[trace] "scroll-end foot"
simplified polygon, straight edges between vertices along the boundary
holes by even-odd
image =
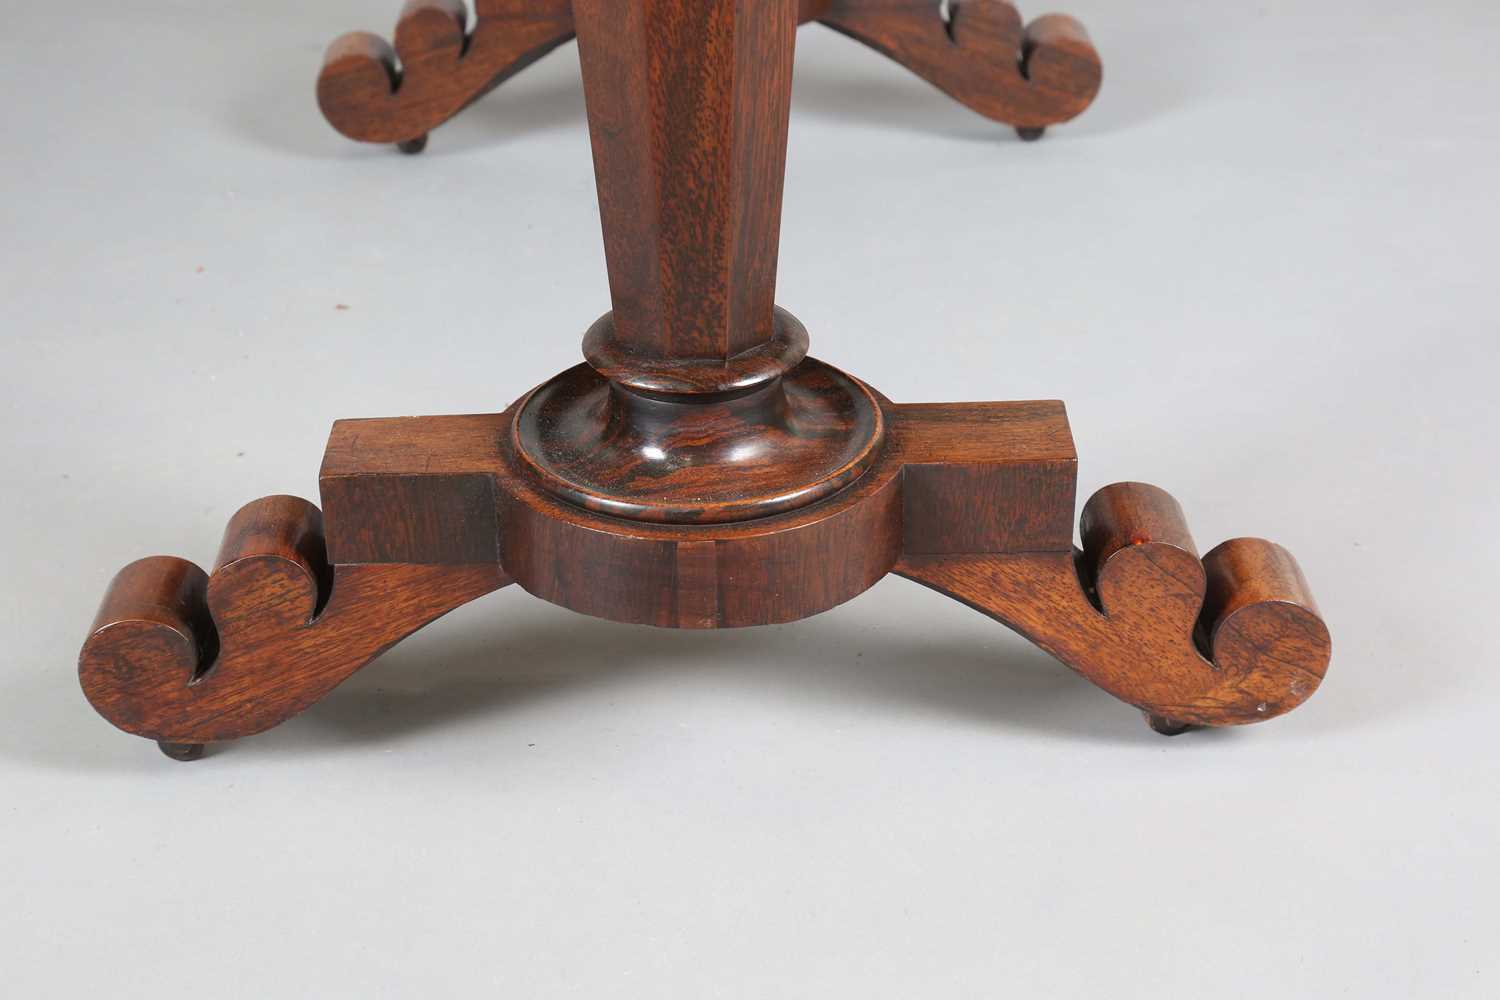
[[[1108,690],[1149,713],[1153,730],[1165,733],[1185,722],[1216,727],[1253,723],[1280,716],[1306,701],[1320,685],[1331,658],[1331,639],[1299,567],[1285,548],[1259,538],[1232,539],[1199,558],[1182,509],[1168,493],[1143,483],[1122,483],[1103,488],[1085,506],[1082,519],[1085,582],[1092,581],[1101,612],[1110,620],[1127,624],[1131,635],[1149,640],[1132,656],[1129,642],[1100,676]],[[1178,631],[1188,642],[1177,648],[1179,655],[1164,656],[1153,648],[1154,638]]]
[[[182,762],[189,762],[201,759],[205,753],[206,744],[196,743],[178,743],[159,741],[157,745],[164,755],[174,760]]]
[[[408,155],[416,155],[421,153],[426,149],[429,137],[428,133],[423,133],[417,137],[396,143],[396,148],[402,153]]]

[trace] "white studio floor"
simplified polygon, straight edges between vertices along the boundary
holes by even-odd
[[[1335,636],[1325,687],[1301,710],[1265,726],[1162,740],[1139,717],[992,621],[899,578],[799,625],[719,634],[661,632],[587,620],[510,589],[467,606],[399,646],[302,717],[194,765],[178,765],[98,719],[78,691],[74,658],[107,580],[134,557],[167,552],[210,564],[226,519],[246,500],[283,491],[315,499],[323,440],[335,417],[494,411],[577,359],[583,329],[609,306],[575,48],[562,48],[439,131],[421,158],[342,141],[319,118],[311,88],[325,43],[353,27],[390,32],[397,2],[77,4],[17,6],[0,41],[7,147],[0,157],[0,442],[0,611],[12,639],[0,671],[0,960],[7,996],[948,997],[1494,997],[1500,994],[1500,804],[1496,430],[1500,10],[1477,2],[1057,3],[1088,24],[1107,64],[1104,92],[1087,116],[1027,146],[866,50],[817,26],[800,33],[778,296],[811,330],[814,352],[900,401],[1065,398],[1081,458],[1080,497],[1122,478],[1158,483],[1183,502],[1202,550],[1231,535],[1271,536],[1297,553]]]

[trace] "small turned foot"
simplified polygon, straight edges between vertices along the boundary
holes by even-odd
[[[396,147],[401,153],[409,155],[416,155],[422,153],[428,145],[428,133],[424,133],[414,138],[396,143]]]
[[[1018,137],[1025,142],[1033,142],[1042,138],[1047,131],[1045,127],[1017,127],[1015,130]]]
[[[1155,732],[1161,735],[1170,737],[1177,736],[1201,727],[1189,723],[1181,722],[1148,712],[1145,715],[1148,726]]]
[[[199,760],[204,756],[205,744],[199,743],[178,743],[159,741],[158,746],[162,753],[175,761],[188,762]]]

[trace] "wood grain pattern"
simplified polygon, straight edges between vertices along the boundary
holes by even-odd
[[[318,106],[331,125],[346,137],[366,142],[406,144],[413,153],[425,146],[427,133],[523,69],[573,37],[571,0],[476,0],[473,32],[465,32],[466,15],[461,0],[410,0],[402,10],[393,45],[369,32],[353,32],[334,41],[327,51],[317,84]]]
[[[932,496],[919,477],[950,461],[1020,470],[1037,465],[1041,472],[1013,476],[1014,488],[996,492],[985,501],[981,515],[1013,531],[1002,548],[1025,548],[1033,534],[1031,512],[1041,510],[1054,519],[1058,466],[1071,471],[1073,448],[1065,413],[1059,403],[1012,403],[897,406],[876,395],[888,433],[871,467],[857,481],[821,502],[779,516],[729,523],[687,525],[625,520],[580,508],[542,490],[515,453],[512,426],[520,405],[501,415],[342,421],[334,427],[322,468],[325,497],[331,484],[355,480],[400,484],[393,492],[430,494],[415,503],[422,510],[449,505],[433,496],[477,476],[494,476],[500,506],[498,547],[505,574],[539,597],[596,617],[668,627],[734,627],[791,621],[829,609],[864,591],[892,568],[906,537],[936,538],[977,511],[966,495],[950,491],[942,503],[913,504],[913,495]],[[398,528],[404,519],[399,508],[371,508],[359,536],[382,534],[373,519],[387,517]],[[1071,520],[1071,479],[1065,515]],[[345,533],[333,525],[330,539]]]
[[[981,115],[1016,127],[1027,138],[1036,138],[1044,128],[1076,118],[1092,103],[1102,85],[1102,65],[1083,25],[1064,14],[1043,16],[1025,28],[1016,7],[1001,0],[952,0],[946,22],[930,0],[831,0],[820,16],[822,23],[883,53]]]
[[[583,356],[600,374],[619,386],[656,396],[710,396],[747,392],[771,382],[800,365],[807,355],[810,339],[804,326],[788,312],[775,308],[769,340],[734,355],[705,357],[672,357],[653,352],[642,352],[617,333],[613,312],[607,313],[590,327],[583,340]]]
[[[713,523],[765,517],[808,505],[837,492],[860,477],[876,458],[885,430],[878,402],[864,385],[835,369],[809,358],[789,374],[749,393],[695,402],[647,396],[613,384],[586,365],[580,365],[540,387],[522,402],[515,424],[514,451],[541,486],[573,504],[612,516],[663,523]]]
[[[884,448],[872,467],[853,484],[824,501],[780,516],[724,524],[672,525],[610,517],[569,504],[537,487],[512,450],[514,409],[498,415],[341,421],[332,433],[323,468],[324,485],[359,479],[394,484],[393,492],[440,494],[477,475],[494,477],[499,504],[497,545],[505,574],[539,597],[590,615],[626,622],[690,628],[730,627],[790,621],[826,610],[862,592],[881,578],[895,561],[900,548],[901,452]],[[398,529],[404,519],[399,509],[369,510],[358,535],[380,535],[375,518],[388,517]],[[441,497],[428,496],[418,503],[423,509],[448,505]]]
[[[633,623],[686,628],[739,627],[789,622],[825,611],[862,593],[890,571],[900,547],[900,458],[890,449],[882,449],[872,466],[856,482],[823,501],[776,516],[724,523],[689,525],[628,521],[577,508],[534,486],[527,475],[517,473],[503,489],[505,508],[501,558],[508,574],[533,595],[592,616]]]
[[[574,37],[573,0],[477,0],[474,23],[466,34],[459,0],[414,0],[402,11],[393,47],[376,35],[355,31],[330,45],[317,85],[318,103],[325,117],[341,134],[359,141],[397,144],[410,153],[423,149],[429,132],[542,56]],[[879,51],[984,116],[1016,127],[1025,139],[1037,138],[1049,126],[1071,120],[1090,105],[1103,81],[1100,61],[1084,29],[1072,18],[1047,14],[1024,28],[1016,8],[1003,0],[965,0],[949,3],[946,21],[939,0],[798,0],[794,16],[802,23],[816,20]]]
[[[679,0],[573,0],[613,308],[608,337],[615,359],[630,358],[638,369],[697,361],[721,370],[731,358],[770,344],[775,331],[773,310],[795,34],[795,0],[736,0],[732,2],[684,3]],[[719,392],[745,387],[719,383],[700,391]]]
[[[655,523],[705,524],[766,518],[815,503],[856,481],[873,464],[884,433],[879,403],[860,382],[805,357],[808,337],[799,321],[773,305],[797,10],[796,0],[720,0],[716,2],[573,0],[613,308],[584,338],[586,365],[572,369],[533,391],[514,420],[514,453],[540,487],[568,503],[611,516]]]
[[[496,563],[470,566],[393,564],[328,566],[322,555],[321,518],[315,506],[296,498],[280,496],[252,502],[232,517],[212,576],[184,560],[159,556],[132,563],[115,576],[80,655],[79,674],[84,693],[100,714],[125,731],[167,743],[193,745],[239,737],[266,730],[305,709],[387,647],[446,612],[506,583]]]
[[[1056,400],[1018,403],[931,404],[902,407],[904,419],[895,431],[906,454],[904,545],[905,553],[1066,551],[1071,549],[1077,459],[1064,406]]]
[[[260,732],[302,711],[391,644],[458,605],[512,582],[546,600],[598,618],[676,628],[725,628],[790,622],[834,608],[896,570],[1007,623],[1111,693],[1143,709],[1157,732],[1259,721],[1295,708],[1317,688],[1330,660],[1330,638],[1295,560],[1272,542],[1237,538],[1199,558],[1180,507],[1160,489],[1128,482],[1101,490],[1082,510],[1082,550],[1072,546],[1077,459],[1064,406],[1055,401],[897,406],[855,379],[807,356],[807,331],[773,302],[795,19],[820,16],[878,41],[959,91],[980,66],[1013,60],[1042,105],[1087,76],[1086,44],[1065,19],[1043,19],[1025,37],[1008,5],[972,0],[955,7],[948,41],[915,0],[577,0],[526,5],[496,0],[480,10],[509,17],[526,53],[555,42],[563,17],[577,17],[614,310],[585,336],[586,364],[567,370],[500,414],[338,421],[319,473],[324,511],[291,496],[256,500],[231,518],[212,574],[170,556],[130,564],[113,581],[79,657],[79,678],[89,702],[119,728],[155,740],[175,760],[198,759],[205,744]],[[451,0],[409,6],[397,43],[411,77],[388,97],[419,100],[421,73],[464,65],[461,7]],[[344,84],[368,68],[373,42],[349,41]],[[457,91],[429,96],[430,110],[451,107]]]
[[[788,622],[836,607],[895,571],[963,601],[1014,628],[1109,692],[1142,709],[1159,732],[1261,721],[1291,710],[1317,690],[1332,649],[1306,581],[1288,552],[1262,539],[1236,539],[1199,558],[1179,507],[1163,492],[1136,483],[1101,490],[1084,509],[1082,552],[1049,525],[1072,505],[1060,499],[1059,476],[1072,468],[1073,445],[1060,403],[896,405],[877,397],[890,431],[873,466],[852,485],[819,503],[782,515],[729,524],[679,525],[630,521],[586,511],[537,489],[510,449],[516,407],[502,414],[340,421],[330,437],[322,474],[325,496],[362,482],[368,497],[400,498],[349,508],[353,523],[328,527],[327,542],[369,562],[326,563],[321,517],[307,502],[278,496],[250,504],[232,520],[212,578],[187,561],[160,556],[131,564],[113,582],[80,657],[80,678],[91,703],[121,729],[171,744],[169,753],[189,760],[203,743],[257,733],[307,707],[390,644],[457,605],[514,580],[536,596],[589,615],[665,627],[717,628]],[[447,526],[467,541],[455,551],[496,554],[488,563],[453,562],[453,548],[431,544],[432,528],[411,529],[412,511],[463,511],[480,480],[489,482],[495,516],[459,516]],[[971,477],[942,478],[945,465],[978,476],[993,468],[1010,488],[991,490],[976,506]],[[958,526],[976,516],[994,528],[977,534]],[[969,537],[984,551],[953,551]]]
[[[1157,731],[1175,732],[1189,725],[1220,726],[1259,722],[1290,711],[1311,696],[1324,678],[1331,655],[1331,640],[1296,561],[1281,547],[1262,539],[1237,539],[1224,543],[1199,561],[1180,508],[1170,496],[1153,487],[1128,482],[1103,489],[1085,506],[1084,551],[904,556],[896,572],[956,598],[1010,626],[1108,692],[1146,711]]]

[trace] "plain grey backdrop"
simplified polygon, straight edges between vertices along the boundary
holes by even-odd
[[[397,1],[12,4],[0,42],[6,148],[0,155],[0,389],[3,399],[0,763],[0,971],[7,996],[1164,997],[1492,997],[1500,995],[1500,812],[1496,429],[1500,13],[1492,3],[1335,0],[1058,4],[1087,22],[1107,64],[1103,95],[1085,117],[1028,146],[860,46],[817,26],[800,32],[778,298],[810,327],[815,353],[902,401],[1065,398],[1081,457],[1080,497],[1121,478],[1158,483],[1181,499],[1202,549],[1235,534],[1279,539],[1300,558],[1336,639],[1328,682],[1302,710],[1264,726],[1163,740],[1141,718],[987,618],[897,578],[829,614],[793,626],[717,634],[671,633],[586,620],[511,589],[473,603],[402,644],[300,718],[194,765],[178,765],[98,719],[76,688],[76,652],[109,577],[128,560],[160,552],[211,562],[225,521],[244,501],[282,491],[314,498],[322,445],[335,417],[493,411],[577,359],[582,332],[608,305],[575,48],[564,47],[440,130],[419,158],[344,141],[320,120],[311,89],[324,45],[346,29],[391,30]]]

